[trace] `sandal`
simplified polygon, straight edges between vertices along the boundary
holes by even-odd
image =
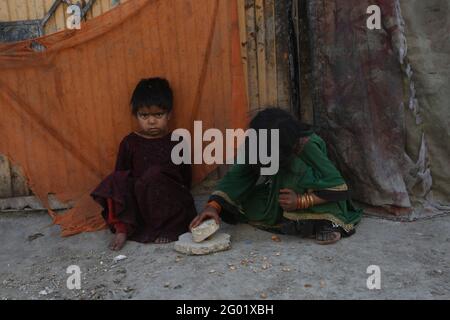
[[[323,225],[319,227],[316,233],[316,237],[315,238],[317,243],[321,245],[326,245],[333,244],[339,241],[342,237],[341,232],[339,227],[335,227],[327,225]]]

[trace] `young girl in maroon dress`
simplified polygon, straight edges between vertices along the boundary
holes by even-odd
[[[156,78],[140,80],[133,94],[131,101],[132,112],[139,124],[140,131],[131,133],[124,138],[120,144],[114,172],[101,182],[91,195],[103,208],[103,215],[115,237],[109,246],[113,250],[120,250],[127,240],[131,240],[144,243],[166,243],[177,240],[178,236],[188,231],[189,222],[197,215],[192,196],[190,192],[191,178],[191,165],[175,165],[171,160],[171,152],[176,143],[171,141],[171,134],[168,129],[168,123],[170,119],[173,102],[173,95],[167,80]]]

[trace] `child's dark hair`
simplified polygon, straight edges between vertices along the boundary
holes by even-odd
[[[157,106],[169,112],[173,109],[173,93],[168,81],[166,79],[158,78],[150,78],[148,79],[143,79],[139,82],[134,91],[130,102],[132,110],[133,115],[137,115],[138,110],[144,107]]]
[[[279,129],[279,149],[280,169],[287,168],[289,165],[294,152],[294,147],[298,142],[300,137],[305,137],[310,135],[314,132],[312,126],[303,123],[299,121],[290,113],[280,108],[272,107],[268,107],[258,113],[251,121],[249,127],[256,130],[258,132],[259,129],[265,129],[269,130],[274,129]],[[270,132],[268,135],[268,150],[271,154],[270,145]]]

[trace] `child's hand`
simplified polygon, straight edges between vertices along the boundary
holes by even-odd
[[[218,211],[215,208],[207,206],[201,213],[201,214],[196,217],[191,223],[189,227],[190,231],[191,230],[199,225],[204,221],[210,219],[214,219],[217,224],[220,224],[220,219]]]
[[[288,212],[297,210],[297,196],[296,192],[290,189],[282,189],[280,190],[279,199],[279,203],[283,210]]]

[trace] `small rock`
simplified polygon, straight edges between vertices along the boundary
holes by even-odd
[[[320,288],[325,288],[326,285],[324,280],[321,280],[320,283]]]
[[[40,237],[42,237],[45,235],[41,233],[37,233],[32,235],[31,235],[27,237],[27,240],[30,242]]]
[[[305,284],[304,287],[306,288],[310,288],[313,286],[310,284]]]
[[[282,253],[279,252],[275,253],[275,256],[281,256],[281,254]]]
[[[178,290],[176,289],[181,289],[182,287],[182,285],[177,285],[172,289]]]
[[[41,291],[40,290],[39,295],[47,295],[52,293],[53,291],[51,288],[47,287],[44,288],[46,289]]]
[[[280,236],[274,235],[271,237],[272,241],[277,242],[281,242],[281,239],[278,237]]]
[[[166,282],[164,285],[165,289],[166,288],[170,287],[170,282]]]
[[[263,299],[267,299],[267,294],[265,293],[261,293],[260,297]]]
[[[126,269],[117,269],[116,272],[118,274],[125,274],[127,272]]]
[[[240,264],[244,266],[248,266],[249,262],[247,259],[242,259],[244,260],[241,260]]]
[[[199,243],[210,237],[212,235],[219,229],[219,225],[216,223],[214,219],[210,219],[205,221],[201,224],[195,228],[192,229],[192,237],[194,242]]]
[[[288,267],[283,267],[282,270],[284,272],[289,272],[292,270]]]
[[[209,273],[211,274],[217,272],[214,270],[210,270]]]
[[[115,257],[114,257],[113,261],[116,262],[116,263],[125,259],[127,259],[127,256],[123,255],[119,255]],[[102,265],[102,262],[101,263]]]

